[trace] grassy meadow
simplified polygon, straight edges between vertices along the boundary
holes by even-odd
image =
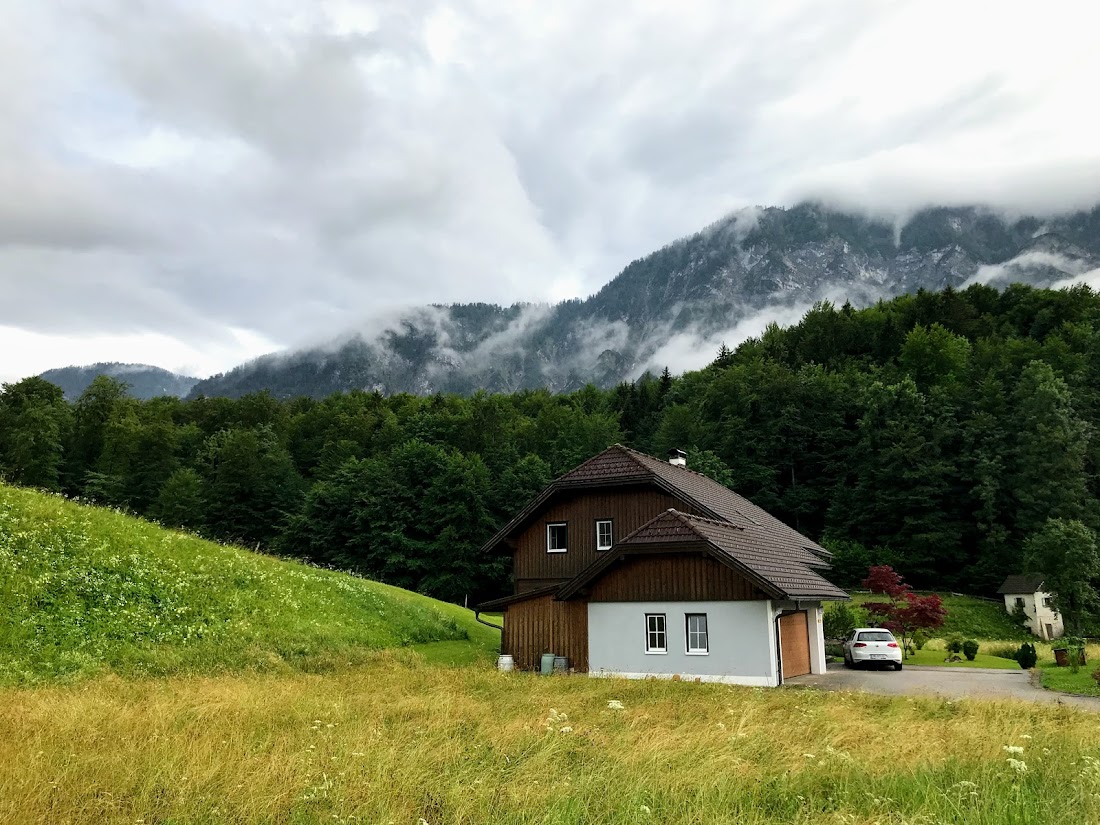
[[[108,510],[75,504],[56,496],[0,484],[0,684],[23,684],[82,678],[104,673],[138,676],[250,670],[269,671],[301,670],[320,672],[344,668],[383,648],[425,645],[425,652],[444,661],[470,661],[481,656],[490,659],[500,641],[498,632],[474,622],[472,612],[389,586],[203,540]]]
[[[66,686],[0,689],[0,821],[7,823],[321,823],[741,823],[1079,823],[1100,821],[1100,717],[1061,707],[749,688],[496,673],[488,666],[450,667],[429,663],[413,650],[376,653],[371,661],[348,671],[323,675],[292,673],[130,680],[109,676]]]
[[[191,825],[314,823],[477,823],[827,823],[897,825],[944,823],[1075,823],[1100,821],[1100,717],[1066,707],[676,683],[497,673],[491,666],[499,636],[461,609],[384,585],[212,543],[123,515],[0,484],[0,822]]]

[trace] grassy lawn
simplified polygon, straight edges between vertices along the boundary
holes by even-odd
[[[148,823],[462,823],[861,823],[1006,823],[1043,825],[1100,821],[1100,718],[1065,707],[653,682],[497,673],[489,667],[435,666],[408,649],[377,653],[367,665],[322,676],[291,673],[129,680],[110,675],[69,686],[0,689],[0,821],[14,825],[45,822]]]
[[[1016,661],[985,654],[979,652],[973,661],[967,661],[964,656],[962,662],[947,662],[943,660],[949,655],[944,649],[931,649],[927,644],[923,649],[912,653],[904,662],[908,665],[916,665],[973,668],[985,668],[1017,670],[1021,669]]]
[[[1043,687],[1053,690],[1095,696],[1100,696],[1100,684],[1091,675],[1098,668],[1097,659],[1093,659],[1079,669],[1075,675],[1070,667],[1058,667],[1051,663],[1044,663],[1040,669]]]

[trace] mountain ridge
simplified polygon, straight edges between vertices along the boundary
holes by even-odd
[[[128,384],[130,394],[137,398],[144,400],[160,396],[186,396],[193,386],[200,380],[196,377],[183,375],[153,365],[116,362],[99,362],[91,365],[62,367],[48,370],[38,376],[62,388],[67,400],[76,400],[98,375],[104,375],[121,380]]]
[[[985,206],[931,207],[898,222],[830,208],[816,201],[789,207],[746,207],[636,260],[595,293],[556,304],[517,303],[507,307],[485,303],[417,307],[369,331],[350,331],[326,345],[267,355],[196,383],[188,396],[238,396],[262,389],[282,398],[304,395],[320,398],[338,391],[361,390],[394,393],[513,391],[543,387],[566,392],[590,382],[606,387],[670,365],[675,371],[702,366],[720,346],[759,334],[769,321],[795,319],[819,300],[860,305],[922,289],[1019,282],[1050,287],[1100,269],[1100,207],[1056,217],[1005,217]]]

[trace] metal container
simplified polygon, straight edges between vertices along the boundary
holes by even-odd
[[[540,673],[543,675],[549,675],[553,672],[555,659],[556,657],[554,653],[544,653],[541,658],[541,666]]]
[[[514,659],[512,655],[502,654],[498,656],[497,665],[497,670],[504,672],[510,672],[514,670]]]
[[[555,656],[553,663],[553,673],[566,674],[569,672],[569,661],[567,657],[559,656]]]

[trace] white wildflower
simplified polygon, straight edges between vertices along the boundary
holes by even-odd
[[[570,726],[564,726],[560,728],[559,732],[563,734],[568,734],[573,732],[573,728]]]
[[[640,811],[645,814],[651,814],[652,812],[651,808],[647,805],[643,804],[640,807]]]
[[[1033,738],[1032,735],[1027,734],[1023,734],[1018,738],[1029,740]]]
[[[1019,774],[1023,774],[1027,773],[1028,769],[1026,762],[1017,759],[1009,758],[1007,761],[1010,767]]]
[[[815,759],[816,755],[812,753],[804,753],[803,756],[804,757],[808,759]]]
[[[1007,753],[1016,755],[1024,753],[1024,748],[1020,746],[1005,745],[1007,746],[1003,746],[1003,750]]]
[[[616,710],[625,710],[623,703],[619,700],[613,699],[608,701],[607,709]]]

